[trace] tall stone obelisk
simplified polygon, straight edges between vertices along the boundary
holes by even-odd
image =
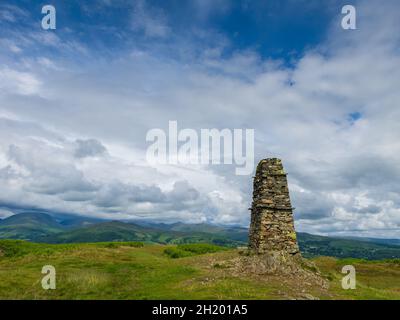
[[[291,255],[300,255],[294,225],[293,214],[287,181],[287,175],[284,171],[281,159],[272,158],[261,160],[257,167],[254,179],[253,200],[251,210],[251,222],[249,236],[249,249],[259,254],[277,251],[287,253]]]

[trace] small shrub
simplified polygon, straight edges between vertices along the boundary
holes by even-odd
[[[332,281],[336,278],[335,277],[332,273],[328,273],[325,277],[327,280]]]
[[[120,245],[116,243],[111,242],[106,244],[103,246],[106,248],[118,248]]]
[[[177,247],[182,250],[190,252],[196,254],[200,254],[213,253],[215,252],[228,250],[227,248],[215,245],[204,243],[199,243],[195,244],[186,244],[178,245]]]
[[[130,247],[134,247],[139,248],[137,247],[142,247],[145,245],[141,242],[110,242],[102,244],[102,247],[109,248],[118,248],[123,246]]]
[[[24,255],[31,252],[36,251],[34,250],[35,245],[32,244],[22,240],[2,240],[0,243],[0,249],[4,257],[16,257]]]
[[[217,263],[215,263],[214,265],[213,263],[213,268],[218,269],[225,269],[229,267],[223,264]]]
[[[182,250],[181,250],[177,248],[168,248],[164,250],[164,253],[170,257],[171,258],[181,258],[190,256],[194,255],[192,253]]]
[[[133,247],[143,247],[144,245],[144,243],[142,242],[130,242],[126,244],[126,246]]]
[[[397,265],[398,263],[400,266],[400,259],[398,258],[394,258],[396,259],[384,259],[382,262],[386,263],[395,264]]]
[[[165,254],[172,258],[179,258],[191,256],[204,254],[208,253],[212,253],[220,251],[228,250],[228,248],[223,247],[210,244],[202,243],[199,243],[195,244],[182,244],[175,247],[168,248],[164,250]]]
[[[8,258],[12,257],[19,257],[30,254],[42,256],[47,256],[57,252],[68,250],[72,250],[77,246],[75,245],[52,244],[36,243],[32,243],[27,241],[21,240],[0,240],[0,250],[3,256]]]

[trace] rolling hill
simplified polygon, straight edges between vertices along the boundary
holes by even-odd
[[[41,237],[42,237],[58,233],[63,231],[63,226],[56,221],[53,217],[45,213],[33,212],[27,212],[14,215],[0,221],[0,238],[5,239],[18,239],[31,240],[33,241]]]
[[[306,233],[298,233],[298,241],[303,257],[328,256],[343,258],[355,258],[372,260],[400,258],[400,246],[396,245],[379,242],[372,242],[371,239],[361,240],[364,238],[357,238],[357,240],[348,239],[344,238],[326,237],[308,234]]]
[[[43,243],[69,243],[139,241],[147,243],[174,244],[197,243],[208,243],[230,247],[245,246],[247,242],[248,230],[242,227],[229,227],[204,224],[192,224],[176,223],[170,224],[152,223],[144,221],[133,223],[117,221],[109,221],[71,216],[64,216],[55,218],[48,214],[35,212],[27,212],[14,215],[0,221],[0,239],[20,239]],[[383,239],[357,238],[337,238],[298,233],[298,241],[303,257],[329,256],[341,258],[382,259],[400,258],[400,247],[393,238],[386,243]]]
[[[35,240],[38,242],[53,243],[67,243],[90,242],[121,241],[141,241],[149,243],[174,244],[191,243],[204,242],[234,247],[243,244],[243,241],[239,241],[222,235],[203,232],[195,232],[191,231],[187,232],[171,230],[159,229],[147,226],[143,226],[136,224],[117,221],[110,221],[91,225],[86,227],[69,230],[60,233],[38,238]]]

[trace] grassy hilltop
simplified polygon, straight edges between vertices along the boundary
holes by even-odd
[[[400,246],[398,240],[370,239],[364,238],[352,239],[325,237],[301,233],[297,234],[303,257],[310,259],[316,264],[330,284],[330,290],[280,276],[260,276],[238,273],[228,263],[240,255],[235,247],[246,245],[248,233],[247,228],[177,223],[172,224],[132,223],[68,216],[56,218],[44,213],[28,212],[14,215],[0,221],[0,238],[14,240],[0,240],[0,299],[293,299],[308,299],[314,297],[322,299],[400,299]],[[341,268],[347,264],[355,265],[357,273],[357,289],[346,291],[341,288]],[[53,265],[57,271],[57,290],[44,291],[41,286],[41,270],[44,265]]]
[[[0,299],[289,299],[293,298],[304,299],[312,296],[322,299],[400,299],[400,261],[396,260],[373,261],[341,259],[323,257],[312,259],[330,283],[330,289],[326,290],[316,287],[310,287],[305,283],[294,283],[287,279],[271,276],[259,276],[249,277],[231,273],[225,266],[224,262],[238,256],[238,250],[206,244],[172,245],[152,245],[135,242],[115,242],[76,244],[41,244],[15,240],[0,240]],[[357,290],[342,290],[340,283],[342,265],[353,264],[357,271]],[[45,291],[41,287],[41,268],[49,263],[57,269],[57,289]]]
[[[74,216],[63,217],[58,219],[45,213],[27,212],[14,215],[0,221],[0,239],[18,239],[34,242],[59,244],[68,243],[138,241],[147,243],[170,244],[207,243],[229,247],[245,246],[248,242],[248,229],[241,227],[218,226],[206,224],[186,224],[182,223],[164,224],[147,223],[143,222],[137,223],[130,223],[119,221],[107,221]],[[372,260],[400,258],[400,246],[397,240],[360,238],[352,239],[326,237],[297,232],[297,237],[301,251],[304,257],[310,258],[318,256],[331,256],[339,258],[358,258]]]

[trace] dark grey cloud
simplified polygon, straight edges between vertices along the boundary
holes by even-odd
[[[140,186],[121,183],[117,182],[114,182],[103,186],[96,195],[95,204],[102,207],[116,207],[123,206],[130,203],[140,203],[147,202],[155,204],[162,203],[166,201],[166,197],[159,187],[150,185],[151,186]]]
[[[360,208],[361,209],[353,208],[353,209],[355,212],[369,214],[376,214],[381,212],[382,210],[382,208],[378,206],[374,205],[368,205],[368,206]]]
[[[331,217],[336,204],[333,200],[323,193],[315,191],[311,192],[300,192],[297,190],[291,190],[291,198],[292,202],[295,207],[295,215],[296,219],[303,219],[318,220],[326,218]]]
[[[199,198],[200,194],[196,189],[191,186],[190,185],[188,181],[178,181],[174,183],[172,191],[168,192],[167,197],[171,199],[172,201],[177,202],[191,201],[195,200]]]
[[[101,142],[95,139],[89,139],[85,140],[77,139],[76,141],[77,147],[76,147],[74,155],[78,158],[90,157],[99,156],[103,155],[107,153],[107,150]]]

